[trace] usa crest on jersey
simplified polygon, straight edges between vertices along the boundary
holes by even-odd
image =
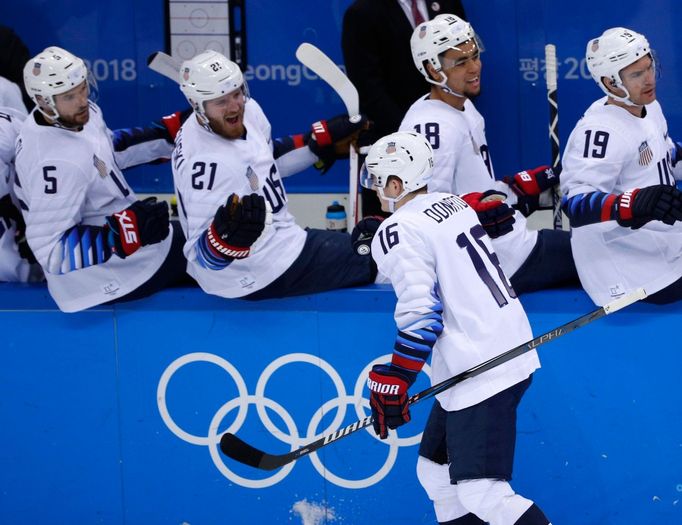
[[[653,153],[646,140],[640,144],[639,149],[639,165],[644,166],[648,165],[653,159]]]

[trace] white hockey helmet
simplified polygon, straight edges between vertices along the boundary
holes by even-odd
[[[442,72],[442,65],[439,56],[451,49],[459,50],[461,45],[472,41],[481,53],[484,49],[480,39],[473,29],[471,24],[452,14],[442,14],[437,16],[432,20],[424,22],[415,28],[410,41],[413,60],[417,68],[427,81],[445,88],[446,77]],[[436,71],[441,73],[441,82],[433,80],[426,68],[425,62],[430,63]]]
[[[361,175],[361,185],[366,188],[377,189],[382,199],[389,201],[390,211],[394,211],[394,205],[408,194],[426,186],[432,177],[433,165],[433,151],[429,142],[423,135],[410,131],[399,131],[383,137],[373,144],[367,155]],[[401,179],[403,186],[403,192],[394,198],[386,197],[383,192],[391,176]]]
[[[586,61],[589,72],[597,84],[608,96],[625,103],[631,103],[629,99],[630,95],[625,87],[619,74],[621,70],[647,55],[653,56],[647,39],[642,35],[632,30],[620,27],[616,27],[607,30],[600,36],[589,41],[586,48]],[[613,94],[605,85],[602,80],[603,77],[609,78],[615,87],[625,91],[626,97],[621,97]]]
[[[239,66],[217,51],[207,50],[182,63],[180,70],[180,88],[194,110],[203,122],[207,123],[203,102],[217,98],[241,88],[248,99],[248,87]]]
[[[25,88],[40,112],[51,119],[59,118],[54,96],[64,93],[79,85],[88,79],[88,70],[83,60],[64,49],[54,46],[50,46],[27,62],[24,68],[23,73]],[[46,112],[42,105],[47,106],[53,113]]]

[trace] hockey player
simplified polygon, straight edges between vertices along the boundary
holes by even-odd
[[[365,120],[352,124],[346,116],[314,123],[312,135],[291,137],[283,141],[272,141],[270,124],[257,102],[250,97],[242,73],[237,65],[216,51],[206,51],[182,64],[180,76],[181,89],[194,109],[194,116],[187,120],[178,134],[173,159],[173,171],[180,211],[180,220],[187,237],[184,252],[189,262],[188,271],[206,292],[228,298],[260,299],[309,293],[373,282],[376,273],[370,258],[355,254],[348,234],[314,229],[302,230],[287,209],[287,195],[281,179],[321,160],[327,165],[334,160],[339,149],[367,124]]]
[[[122,168],[171,156],[172,134],[162,125],[110,132],[103,119],[101,110],[89,97],[88,72],[83,60],[58,47],[49,47],[27,62],[24,71],[25,85],[36,105],[20,129],[17,145],[15,190],[26,222],[26,233],[29,244],[45,273],[50,293],[61,310],[71,313],[100,304],[133,299],[150,294],[183,275],[186,265],[181,250],[183,240],[179,231],[173,235],[170,230],[167,204],[153,199],[138,200],[121,173]],[[166,122],[170,125],[178,118],[177,114]]]
[[[525,216],[537,209],[540,194],[557,184],[558,178],[548,166],[521,172],[502,181],[496,180],[484,128],[484,120],[471,101],[481,91],[481,42],[470,24],[454,15],[444,14],[417,26],[410,41],[415,66],[432,86],[430,93],[419,98],[407,112],[400,126],[400,130],[413,130],[426,136],[434,150],[434,172],[428,191],[461,194],[473,192],[484,193],[483,198],[470,202],[480,214],[480,219],[489,234],[506,274],[510,276],[515,290],[519,293],[555,286],[579,283],[572,257],[569,232],[556,230],[528,231]],[[524,212],[514,211],[505,206],[489,209],[485,202],[490,194]]]
[[[618,26],[587,42],[586,54],[587,66],[593,78],[605,95],[589,107],[570,135],[563,158],[562,188],[564,195],[563,208],[569,217],[573,229],[572,242],[577,268],[584,288],[598,306],[639,287],[644,287],[649,294],[646,300],[655,303],[668,303],[682,298],[682,225],[675,221],[682,221],[682,194],[675,188],[675,179],[680,177],[679,167],[672,169],[680,158],[680,148],[668,137],[668,126],[656,96],[656,62],[647,38],[632,30]]]
[[[13,193],[13,184],[15,177],[14,161],[15,157],[15,142],[21,125],[26,117],[26,113],[11,107],[0,107],[0,281],[7,282],[25,282],[42,280],[42,271],[36,262],[25,239],[25,224]]]
[[[384,220],[373,239],[371,252],[381,273],[391,280],[397,296],[395,319],[398,331],[391,364],[375,365],[369,374],[370,402],[375,432],[383,439],[395,428],[410,420],[406,393],[432,352],[432,380],[434,384],[459,373],[533,337],[522,306],[498,262],[489,239],[474,212],[460,197],[447,193],[426,193],[432,178],[433,153],[427,139],[415,132],[398,132],[376,141],[368,153],[362,184],[375,190],[387,211],[395,212]],[[531,381],[531,375],[540,365],[536,352],[530,351],[438,395],[423,434],[417,468],[418,478],[433,501],[438,523],[452,525],[490,524],[495,525],[548,525],[548,520],[536,504],[514,493],[510,485],[515,444],[516,408]]]

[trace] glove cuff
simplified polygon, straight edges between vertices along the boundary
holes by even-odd
[[[231,245],[223,241],[217,232],[213,223],[212,222],[207,232],[207,238],[209,246],[220,256],[231,259],[239,259],[246,258],[250,253],[250,247],[239,247]]]
[[[127,209],[116,213],[106,218],[113,240],[112,245],[116,254],[121,257],[124,258],[136,252],[141,246],[141,239],[140,241],[137,217],[134,211]]]
[[[405,394],[412,382],[405,376],[391,367],[386,365],[375,365],[370,372],[367,384],[369,390],[375,393],[383,395],[394,395],[399,396]]]
[[[329,130],[328,125],[326,120],[321,120],[312,124],[312,137],[319,147],[325,147],[331,145],[333,142],[331,134]]]
[[[636,195],[640,190],[636,187],[635,189],[629,190],[620,195],[616,200],[616,211],[618,222],[629,223],[634,219],[633,208]]]

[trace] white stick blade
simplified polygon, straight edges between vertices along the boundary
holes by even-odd
[[[148,67],[154,71],[172,80],[178,84],[180,80],[179,76],[180,72],[181,62],[173,57],[162,52],[157,52],[150,54],[147,60]]]
[[[349,117],[354,117],[359,115],[359,96],[357,90],[347,77],[332,60],[314,45],[307,43],[302,43],[296,51],[296,57],[301,63],[316,74],[323,80],[330,85],[342,100],[347,110]]]

